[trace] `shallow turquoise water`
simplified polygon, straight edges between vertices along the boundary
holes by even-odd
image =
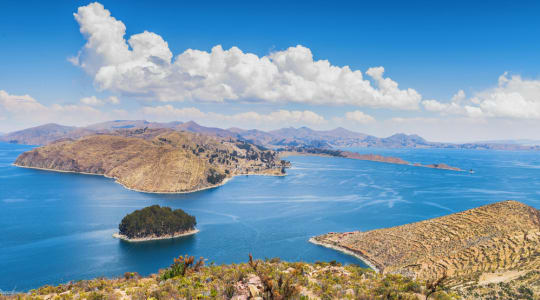
[[[19,168],[10,165],[19,154],[33,147],[0,143],[0,289],[23,291],[45,284],[57,284],[73,280],[120,275],[127,271],[149,274],[169,265],[174,257],[186,253],[207,258],[216,263],[245,262],[250,252],[257,258],[279,257],[285,260],[322,261],[336,260],[345,263],[363,264],[356,259],[329,249],[308,243],[308,237],[332,231],[366,230],[403,224],[443,215],[506,199],[515,199],[540,209],[540,153],[460,150],[408,150],[356,149],[361,152],[398,156],[412,162],[431,163],[443,162],[466,169],[475,169],[474,174],[336,158],[308,157],[289,157],[293,165],[286,177],[239,176],[220,188],[189,194],[173,195],[147,194],[126,190],[112,180],[97,176],[51,172]],[[123,216],[131,211],[154,204],[180,208],[197,217],[200,234],[173,240],[131,244],[111,238]]]

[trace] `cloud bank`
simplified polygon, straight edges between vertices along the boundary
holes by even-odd
[[[120,102],[119,98],[115,96],[111,96],[107,98],[103,99],[100,99],[94,96],[89,96],[91,97],[85,97],[80,99],[80,102],[87,105],[94,106],[101,106],[107,103],[113,104],[115,105],[120,104]]]
[[[327,123],[326,119],[314,112],[306,110],[302,111],[279,110],[264,114],[251,111],[229,115],[212,112],[203,112],[198,109],[193,107],[185,108],[176,108],[171,105],[163,105],[154,107],[144,107],[141,112],[146,116],[162,121],[187,120],[193,120],[202,121],[206,123],[219,124],[230,124],[236,126],[242,126],[246,128],[259,127],[278,126],[282,127],[287,126],[312,125],[321,125]]]
[[[219,102],[232,101],[285,103],[285,102],[334,105],[348,105],[411,110],[417,109],[422,96],[413,89],[399,89],[398,84],[390,78],[384,76],[384,67],[368,68],[365,79],[361,71],[351,69],[347,66],[341,67],[335,66],[326,60],[315,60],[310,49],[299,45],[261,57],[251,53],[245,53],[235,46],[227,50],[218,45],[212,48],[210,52],[189,49],[174,57],[165,40],[157,34],[145,31],[125,39],[126,27],[123,22],[117,20],[99,3],[95,2],[78,8],[74,16],[87,43],[71,61],[91,75],[97,88],[160,101],[175,101],[194,100]]]
[[[267,113],[261,113],[250,111],[233,114],[225,114],[213,112],[204,112],[194,107],[177,108],[169,104],[156,106],[145,106],[129,112],[121,109],[105,110],[100,106],[106,103],[116,104],[120,100],[114,97],[101,99],[94,96],[82,98],[77,104],[60,104],[44,105],[29,95],[14,95],[0,89],[0,125],[9,130],[21,129],[30,126],[40,125],[44,123],[55,122],[68,125],[84,125],[117,119],[148,119],[156,121],[189,121],[193,120],[205,124],[222,127],[237,126],[248,128],[278,128],[288,126],[301,126],[305,125],[316,126],[327,125],[328,121],[322,116],[312,111],[306,110],[278,110]],[[7,124],[14,124],[16,120],[16,128]]]
[[[526,80],[517,75],[510,76],[506,73],[500,76],[496,87],[482,91],[467,100],[465,93],[461,90],[447,103],[440,102],[435,100],[423,100],[422,104],[426,110],[446,114],[451,114],[462,115],[475,118],[481,117],[486,118],[540,119],[540,80]]]
[[[6,91],[0,89],[0,119],[7,130],[21,129],[25,126],[30,126],[41,125],[45,123],[55,122],[72,125],[86,125],[92,122],[97,122],[109,120],[116,118],[124,118],[128,117],[128,113],[123,110],[115,110],[107,112],[99,110],[91,106],[96,104],[95,100],[104,101],[93,96],[81,99],[81,104],[60,104],[44,105],[29,95],[18,95],[10,94]],[[116,97],[109,97],[106,101],[113,101],[118,100]]]

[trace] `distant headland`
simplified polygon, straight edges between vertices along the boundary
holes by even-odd
[[[285,157],[293,155],[308,155],[317,156],[338,157],[361,160],[380,162],[393,164],[408,165],[412,166],[457,171],[465,171],[457,167],[450,166],[444,163],[440,163],[424,165],[419,163],[411,163],[402,159],[397,157],[385,156],[374,154],[360,154],[355,152],[322,148],[304,147],[287,147],[278,149],[281,157]]]

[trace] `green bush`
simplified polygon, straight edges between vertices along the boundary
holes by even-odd
[[[207,177],[207,181],[212,184],[217,184],[222,182],[226,177],[226,175],[224,174],[222,174],[213,169],[210,169],[210,173]]]
[[[189,230],[194,228],[196,224],[196,220],[194,216],[189,215],[180,209],[173,210],[168,207],[161,207],[158,205],[154,205],[140,210],[137,210],[123,218],[119,226],[120,234],[127,236],[129,238],[140,238],[153,235],[157,236],[170,235],[180,232]]]

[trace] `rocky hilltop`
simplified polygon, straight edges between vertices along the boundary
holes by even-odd
[[[525,280],[528,285],[533,285],[540,293],[540,210],[515,201],[504,201],[433,219],[395,227],[364,232],[330,233],[312,238],[312,242],[341,250],[348,251],[360,257],[375,267],[383,274],[398,274],[421,280],[433,280],[444,278],[447,285],[490,284],[515,280]]]
[[[50,170],[94,174],[114,178],[119,183],[130,189],[147,192],[166,193],[190,192],[220,185],[233,176],[243,174],[283,175],[289,163],[279,159],[277,153],[234,138],[219,138],[206,135],[162,129],[145,129],[124,129],[115,131],[114,134],[106,134],[86,136],[77,140],[65,139],[21,154],[14,162],[17,166]]]

